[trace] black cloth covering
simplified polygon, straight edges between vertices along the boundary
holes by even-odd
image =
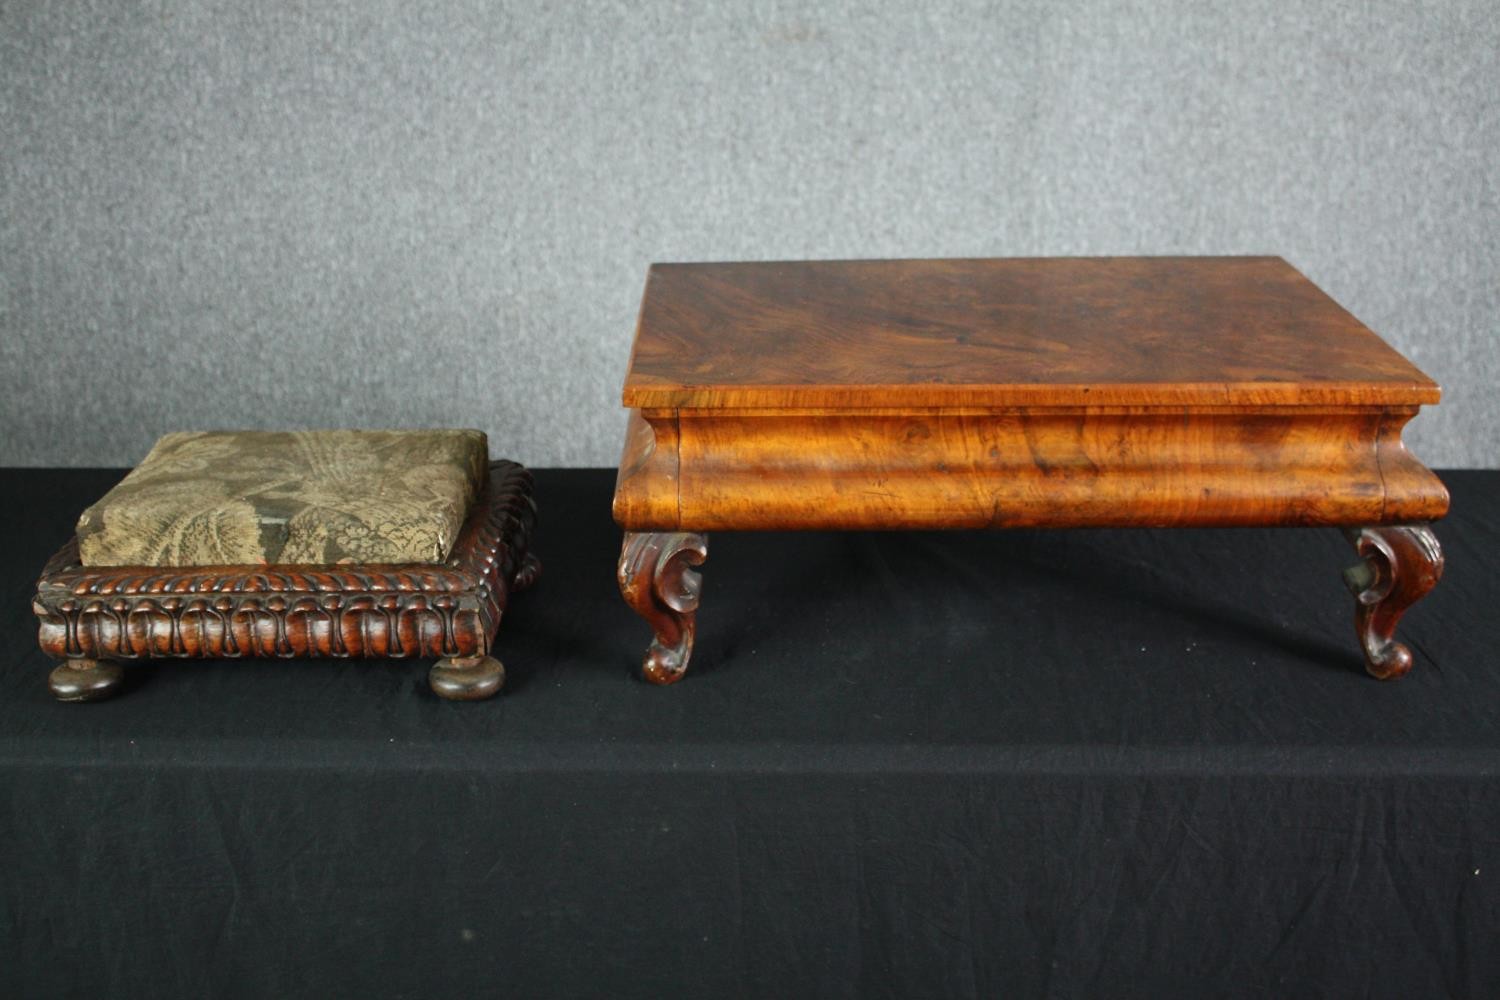
[[[130,667],[124,695],[94,706],[53,703],[29,608],[34,579],[81,509],[118,479],[118,471],[11,470],[2,475],[4,668],[0,688],[0,996],[548,997],[1081,996],[1415,997],[1500,995],[1500,674],[1497,669],[1500,472],[1449,472],[1454,514],[1436,527],[1449,559],[1443,583],[1402,624],[1418,663],[1408,679],[1384,684],[1364,676],[1339,571],[1354,558],[1338,532],[1328,529],[712,535],[693,669],[675,688],[653,688],[635,677],[649,632],[618,598],[613,574],[621,536],[609,517],[612,470],[539,471],[541,583],[513,601],[497,645],[510,679],[495,702],[446,704],[427,690],[425,661],[174,662]]]

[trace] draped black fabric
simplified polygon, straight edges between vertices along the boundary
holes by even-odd
[[[1496,671],[1500,472],[1449,472],[1454,514],[1436,528],[1449,557],[1445,580],[1402,624],[1418,663],[1408,679],[1384,685],[1363,675],[1339,570],[1354,558],[1337,531],[1289,529],[711,535],[698,646],[686,681],[658,689],[634,677],[648,632],[617,597],[613,575],[620,537],[609,516],[612,471],[539,471],[541,583],[513,603],[497,644],[510,680],[495,702],[446,704],[426,689],[426,662],[179,662],[131,667],[128,691],[96,706],[53,703],[28,606],[34,578],[77,514],[120,475],[103,470],[4,472],[0,719],[0,994],[7,996],[547,997],[1306,996],[1500,996],[1500,671]]]

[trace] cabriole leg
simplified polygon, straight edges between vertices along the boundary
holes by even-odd
[[[1408,647],[1394,640],[1395,628],[1406,610],[1435,586],[1442,574],[1444,562],[1439,543],[1428,525],[1391,525],[1346,529],[1345,533],[1363,561],[1344,571],[1344,581],[1356,598],[1356,629],[1364,652],[1368,673],[1379,679],[1398,679],[1410,670],[1414,659]]]
[[[701,575],[692,568],[702,565],[708,555],[705,535],[683,532],[626,532],[617,575],[623,599],[654,629],[654,639],[643,660],[643,675],[654,684],[670,684],[680,679],[687,669],[695,636],[695,614],[700,601]]]

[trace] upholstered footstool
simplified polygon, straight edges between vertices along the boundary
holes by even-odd
[[[533,582],[541,566],[529,549],[535,515],[530,472],[513,461],[489,461],[485,434],[471,430],[341,431],[178,433],[162,438],[143,462],[79,518],[76,535],[46,565],[34,602],[42,651],[65,662],[50,673],[50,690],[62,701],[88,701],[111,695],[123,681],[122,662],[162,658],[439,658],[428,675],[432,689],[445,699],[470,700],[493,696],[504,683],[504,667],[490,652],[509,595]]]

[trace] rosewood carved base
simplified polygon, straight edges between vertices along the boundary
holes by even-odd
[[[683,676],[691,656],[696,626],[696,614],[701,592],[701,576],[693,567],[701,566],[707,557],[707,541],[705,535],[685,532],[626,532],[616,576],[626,603],[652,626],[654,638],[643,659],[643,675],[650,682],[661,685],[673,683]]]
[[[1429,526],[1420,524],[1378,526],[1348,529],[1345,533],[1363,560],[1342,574],[1356,601],[1355,626],[1365,656],[1367,671],[1379,680],[1396,679],[1408,673],[1414,661],[1409,647],[1394,640],[1394,630],[1407,609],[1434,587],[1442,575],[1444,563],[1440,545]]]
[[[531,473],[516,462],[492,462],[487,487],[467,520],[447,562],[395,565],[160,567],[81,567],[75,538],[45,568],[34,603],[42,651],[65,662],[50,673],[49,688],[60,701],[93,701],[115,693],[124,678],[121,662],[166,658],[440,658],[428,674],[432,691],[449,700],[474,700],[493,696],[503,685],[504,667],[489,653],[510,595],[536,581],[542,567],[529,548],[535,519]]]

